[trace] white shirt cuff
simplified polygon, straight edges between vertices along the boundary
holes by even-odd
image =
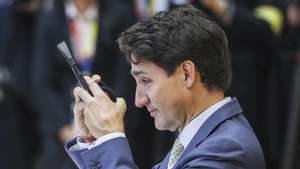
[[[88,148],[89,149],[90,149],[99,145],[107,141],[111,140],[115,138],[122,137],[126,137],[124,133],[122,132],[114,132],[116,133],[111,133],[103,136],[99,138],[95,141],[90,144]]]
[[[92,143],[86,143],[82,142],[78,139],[80,139],[80,137],[77,137],[76,140],[77,140],[77,144],[73,145],[70,149],[72,151],[77,151],[85,149],[88,149],[91,144]]]
[[[80,141],[78,136],[77,140],[77,144],[73,145],[70,149],[72,151],[77,151],[85,149],[90,149],[99,145],[107,141],[111,140],[115,138],[122,137],[126,137],[124,133],[122,132],[114,132],[116,133],[111,133],[103,136],[99,138],[95,141],[94,141],[91,143],[85,143]]]

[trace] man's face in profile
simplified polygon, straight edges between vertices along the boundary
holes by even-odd
[[[150,114],[150,116],[154,118],[155,122],[155,127],[159,130],[165,130],[174,131],[183,126],[184,120],[184,84],[183,85],[184,76],[179,68],[177,69],[174,74],[168,76],[165,70],[151,62],[146,60],[142,60],[137,64],[131,64],[131,72],[134,77],[136,81],[135,105],[141,108],[146,107]]]

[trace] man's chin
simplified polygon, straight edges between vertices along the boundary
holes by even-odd
[[[157,122],[156,118],[155,120],[155,128],[160,131],[166,131],[167,129],[162,125],[158,123],[160,122]]]
[[[164,124],[160,124],[159,122],[155,121],[155,128],[160,131],[169,131],[173,132],[177,130],[177,128],[173,127],[173,128],[169,126]]]

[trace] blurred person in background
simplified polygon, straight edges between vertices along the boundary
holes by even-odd
[[[36,152],[39,146],[38,141],[38,137],[36,127],[36,117],[33,111],[30,100],[29,73],[31,66],[31,59],[33,43],[33,38],[36,17],[39,7],[38,1],[34,0],[16,0],[14,1],[6,0],[0,2],[0,86],[0,107],[1,111],[0,124],[1,129],[0,154],[0,158],[1,168],[14,169],[31,169],[32,167]]]
[[[287,10],[288,14],[288,20],[289,24],[293,27],[298,28],[300,27],[300,9],[299,11],[300,5],[300,1],[298,0],[291,0],[289,1],[288,12]]]
[[[63,56],[59,54],[56,45],[62,41],[66,41],[71,48],[72,52],[82,71],[87,74],[94,73],[100,73],[106,78],[105,83],[113,88],[115,67],[118,59],[114,44],[114,40],[119,32],[125,28],[130,24],[130,11],[124,3],[110,0],[66,0],[64,1],[59,0],[54,1],[53,8],[46,8],[38,20],[36,40],[31,78],[34,91],[32,98],[35,104],[35,108],[38,115],[39,128],[41,133],[41,147],[37,161],[36,169],[69,169],[75,167],[66,156],[63,147],[65,141],[73,137],[72,120],[72,89],[77,83],[76,79]]]
[[[300,32],[299,26],[300,24],[300,19],[299,8],[300,4],[299,0],[289,0],[289,3],[286,12],[287,20],[287,24],[288,26],[286,30],[282,41],[282,45],[285,50],[288,50],[292,52],[296,52],[299,48],[299,37],[298,39]]]
[[[291,89],[290,102],[289,116],[287,126],[287,131],[285,139],[285,146],[283,154],[282,166],[281,169],[291,169],[300,168],[299,156],[300,154],[300,145],[299,147],[300,135],[299,133],[300,129],[300,70],[300,0],[290,0],[287,10],[287,16],[288,24],[289,28],[283,41],[283,44],[286,55],[291,58],[292,62],[290,65],[293,69],[292,76],[292,81],[289,85]]]
[[[257,134],[263,148],[266,158],[267,164],[267,168],[278,168],[281,156],[286,118],[285,112],[288,104],[287,100],[282,100],[280,96],[284,94],[279,88],[278,63],[280,59],[280,47],[279,43],[285,22],[285,18],[284,11],[287,4],[281,0],[199,0],[199,7],[204,9],[222,25],[228,35],[232,57],[233,78],[232,87],[228,94],[238,96],[243,107],[246,113],[245,115],[249,120]]]

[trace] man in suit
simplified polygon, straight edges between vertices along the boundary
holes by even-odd
[[[235,169],[239,168],[248,169],[264,169],[265,165],[262,151],[259,142],[247,121],[243,115],[242,110],[236,98],[225,97],[223,92],[229,88],[231,79],[231,64],[226,35],[218,25],[210,20],[200,11],[191,6],[187,6],[167,12],[158,13],[148,21],[137,23],[121,34],[118,40],[121,51],[126,54],[128,60],[131,64],[131,72],[136,81],[135,103],[137,107],[146,107],[154,119],[155,127],[159,130],[167,130],[179,133],[171,150],[162,162],[152,168],[156,169],[179,169],[212,168]],[[79,168],[130,169],[137,169],[132,157],[124,131],[123,118],[126,108],[125,100],[118,98],[116,102],[112,102],[96,83],[102,80],[98,75],[86,78],[93,95],[78,87],[73,90],[76,102],[74,107],[75,123],[80,136],[66,144],[67,152]]]

